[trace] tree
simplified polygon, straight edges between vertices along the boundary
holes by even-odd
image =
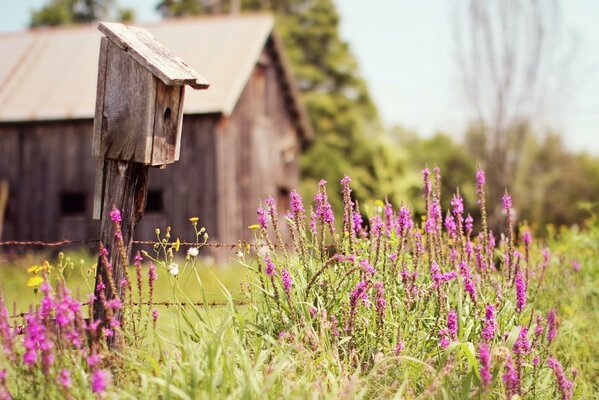
[[[534,0],[502,0],[496,1],[464,0],[462,10],[455,19],[457,60],[466,99],[472,111],[471,125],[467,137],[467,141],[473,153],[478,155],[488,174],[490,204],[499,204],[503,191],[511,186],[518,172],[522,159],[524,144],[531,131],[539,129],[548,113],[563,100],[570,70],[573,48],[564,41],[562,25],[557,0],[538,1]],[[500,217],[498,207],[491,216],[496,222]],[[549,104],[550,99],[557,103]]]
[[[390,150],[384,138],[382,126],[364,80],[359,75],[357,63],[348,46],[339,36],[339,16],[332,0],[243,0],[239,1],[207,0],[162,0],[156,7],[166,17],[193,15],[222,12],[253,11],[270,11],[276,15],[276,28],[283,41],[316,134],[316,141],[302,157],[303,191],[308,196],[321,178],[327,179],[334,189],[339,187],[338,182],[346,173],[353,178],[354,192],[361,199],[382,198],[387,194],[395,200],[407,194],[406,184],[401,179],[407,171],[408,165],[404,155]]]
[[[116,4],[115,0],[51,0],[49,3],[37,10],[33,10],[31,16],[30,27],[67,25],[92,22],[102,19],[116,19],[120,21],[129,21],[134,19],[134,13],[132,9],[126,8],[118,8]]]

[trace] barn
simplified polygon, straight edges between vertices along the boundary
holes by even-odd
[[[285,208],[290,190],[298,185],[299,175],[298,156],[313,134],[280,41],[274,31],[274,18],[269,15],[244,15],[171,20],[142,25],[169,49],[210,81],[210,90],[186,92],[180,160],[164,169],[152,168],[145,215],[136,230],[136,239],[147,240],[155,238],[155,229],[170,226],[177,235],[187,239],[194,237],[189,217],[198,217],[214,241],[229,243],[252,238],[248,226],[255,222],[257,201],[271,195]],[[0,178],[8,189],[8,201],[3,211],[2,240],[83,240],[98,237],[99,224],[92,217],[96,161],[92,156],[92,137],[99,49],[101,35],[94,24],[76,27],[44,28],[0,35]]]

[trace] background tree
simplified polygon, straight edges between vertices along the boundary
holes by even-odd
[[[134,19],[134,13],[132,9],[128,8],[119,8],[114,0],[51,0],[49,3],[37,10],[32,11],[31,16],[30,27],[68,25],[82,23],[87,23],[103,19],[115,19],[121,21],[129,21]]]
[[[467,137],[467,142],[472,152],[478,156],[487,171],[490,195],[489,204],[498,204],[503,191],[511,186],[521,166],[525,141],[532,130],[539,130],[549,112],[555,111],[564,97],[569,74],[573,48],[564,39],[564,33],[557,1],[505,0],[494,1],[464,0],[455,20],[457,59],[465,96],[472,111],[472,121]],[[495,221],[499,219],[499,212],[494,212]]]

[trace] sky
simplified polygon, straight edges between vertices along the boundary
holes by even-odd
[[[360,71],[366,80],[384,123],[388,126],[399,125],[427,136],[441,130],[458,137],[464,132],[469,116],[469,108],[463,98],[455,56],[453,37],[453,17],[455,1],[439,0],[335,0],[341,19],[341,35],[349,44],[360,65]],[[563,134],[568,147],[577,151],[587,151],[599,156],[599,23],[599,0],[570,0],[561,2],[564,23],[569,33],[576,37],[577,50],[574,72],[577,78],[571,94],[551,110],[549,127]],[[0,31],[12,31],[26,28],[31,9],[38,8],[47,0],[0,0]],[[119,0],[120,5],[136,9],[136,20],[144,22],[160,19],[154,9],[156,0]]]

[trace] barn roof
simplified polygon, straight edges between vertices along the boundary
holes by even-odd
[[[19,32],[0,34],[0,118],[0,122],[18,122],[94,118],[97,71],[101,33],[95,24],[75,27],[41,28]],[[264,14],[210,17],[170,20],[139,25],[147,29],[160,42],[194,69],[199,70],[210,83],[210,89],[205,91],[191,91],[185,94],[185,114],[220,113],[230,115],[247,83],[265,45],[271,42],[276,51],[283,73],[283,78],[299,128],[305,137],[312,137],[312,131],[279,40],[273,32],[274,20],[272,16]]]

